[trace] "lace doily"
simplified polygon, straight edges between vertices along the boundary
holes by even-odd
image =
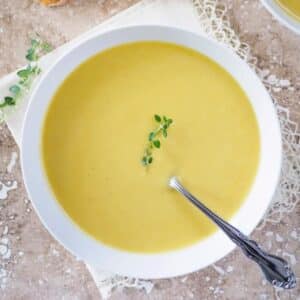
[[[96,284],[98,288],[103,299],[108,299],[111,295],[112,291],[116,289],[121,290],[125,288],[133,288],[137,290],[142,290],[148,294],[150,293],[154,285],[150,280],[143,280],[135,278],[131,278],[117,275],[109,275],[103,279],[96,282]]]
[[[220,5],[218,0],[192,0],[193,3],[199,15],[199,19],[205,33],[211,37],[223,43],[229,47],[234,51],[253,68],[271,94],[278,113],[281,128],[283,143],[283,158],[280,182],[273,198],[272,202],[261,223],[259,229],[263,228],[267,222],[277,223],[280,222],[284,214],[289,213],[294,209],[299,200],[300,188],[300,147],[299,143],[300,137],[299,129],[297,124],[291,120],[289,110],[280,105],[273,93],[282,89],[286,89],[291,88],[291,84],[289,80],[284,79],[280,79],[266,70],[261,70],[257,65],[257,59],[251,53],[250,47],[248,44],[241,42],[238,36],[231,26],[226,14],[227,9],[225,5]]]
[[[284,215],[293,211],[299,200],[300,188],[300,184],[299,180],[300,174],[300,144],[299,146],[300,135],[297,123],[293,122],[290,117],[289,110],[279,104],[273,94],[273,100],[277,110],[281,126],[283,145],[283,158],[280,182],[269,208],[264,217],[258,229],[262,229],[268,222],[279,223]],[[227,15],[227,8],[217,0],[191,0],[199,17],[199,26],[201,26],[204,33],[229,47],[235,52],[252,67],[270,92],[270,93],[285,89],[291,88],[291,84],[289,80],[276,78],[278,77],[269,73],[269,71],[258,69],[256,57],[252,55],[250,47],[247,43],[242,42],[237,34],[232,28]],[[107,299],[111,294],[112,290],[116,288],[133,287],[139,289],[144,289],[148,294],[151,290],[153,284],[149,281],[147,281],[118,276],[109,276],[97,283],[103,298]]]

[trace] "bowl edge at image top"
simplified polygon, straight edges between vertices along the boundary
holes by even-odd
[[[256,226],[268,207],[276,187],[280,172],[281,156],[281,143],[279,123],[271,99],[261,82],[248,65],[235,54],[225,47],[210,39],[185,30],[164,26],[134,26],[122,28],[99,34],[92,38],[78,45],[63,55],[42,77],[32,95],[30,105],[27,111],[23,131],[21,159],[25,185],[34,206],[42,222],[54,237],[71,252],[93,266],[98,266],[107,271],[133,277],[146,278],[163,278],[183,275],[200,269],[220,259],[234,249],[232,242],[220,231],[192,246],[179,250],[155,254],[145,254],[131,253],[106,246],[90,237],[77,227],[66,215],[51,193],[43,171],[40,154],[40,134],[45,113],[54,92],[64,78],[82,62],[94,54],[120,44],[136,41],[154,40],[178,44],[195,50],[211,58],[228,71],[239,83],[246,93],[254,109],[257,118],[261,136],[261,159],[258,172],[251,191],[240,209],[235,215],[230,222],[246,234],[250,233]]]
[[[286,11],[274,0],[261,0],[261,1],[264,6],[273,17],[281,24],[295,33],[299,35],[300,35],[300,17],[299,20],[298,20]]]

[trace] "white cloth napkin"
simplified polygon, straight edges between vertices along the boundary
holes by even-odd
[[[40,60],[40,65],[44,71],[48,68],[66,51],[85,40],[90,38],[102,32],[115,28],[126,26],[142,24],[154,24],[175,26],[180,28],[184,28],[198,33],[202,33],[201,28],[196,11],[192,2],[188,0],[147,0],[139,3],[120,13],[71,41],[58,48]],[[17,142],[20,146],[22,135],[22,127],[26,109],[29,103],[30,94],[23,99],[19,108],[7,119],[7,124]],[[114,276],[101,270],[101,266],[90,265],[87,266],[100,290],[101,294],[105,297],[105,286],[99,286],[99,282],[103,282],[107,278]],[[15,72],[6,76],[0,80],[0,98],[6,95],[9,86],[13,84],[17,79]],[[135,287],[140,288],[141,286],[137,285]],[[141,287],[147,289],[144,285]]]

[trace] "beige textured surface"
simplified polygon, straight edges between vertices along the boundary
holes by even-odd
[[[0,185],[0,299],[100,299],[97,290],[84,265],[69,254],[54,240],[43,227],[32,209],[23,186],[19,162],[14,165],[14,152],[18,152],[17,147],[5,126],[0,126],[0,182],[8,186],[17,180],[17,188],[9,192],[7,199],[1,199],[3,192]],[[110,15],[133,3],[135,1],[74,1],[66,7],[53,9],[42,7],[28,0],[1,0],[0,7],[0,77],[24,63],[24,53],[29,37],[36,31],[56,46],[68,40],[103,20]],[[276,291],[265,283],[255,265],[245,259],[239,251],[235,251],[213,266],[188,276],[175,279],[156,281],[154,289],[150,295],[131,290],[113,293],[112,300],[139,299],[175,300],[196,299],[299,299],[300,289],[289,292]],[[270,69],[273,75],[291,80],[295,91],[277,93],[280,102],[291,109],[295,120],[300,126],[300,64],[299,60],[300,46],[300,38],[280,25],[258,4],[258,0],[223,0],[229,7],[229,15],[234,26],[244,41],[248,42],[259,60],[259,65],[264,69]],[[293,265],[298,277],[300,277],[300,206],[287,216],[278,224],[268,224],[261,230],[257,230],[253,236],[267,249],[275,253],[280,250]]]

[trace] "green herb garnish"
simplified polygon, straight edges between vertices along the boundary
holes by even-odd
[[[165,139],[168,135],[168,129],[173,122],[173,120],[164,116],[160,116],[156,114],[155,116],[154,114],[154,120],[158,123],[159,123],[158,127],[153,131],[149,133],[148,138],[148,142],[146,147],[144,153],[142,160],[142,165],[146,166],[150,165],[153,161],[153,157],[152,153],[154,148],[160,149],[161,145],[161,141],[160,139],[162,135]]]
[[[17,76],[19,77],[19,81],[13,85],[9,89],[10,95],[3,98],[2,101],[0,99],[0,119],[1,121],[1,116],[5,115],[5,108],[11,107],[16,105],[24,93],[29,90],[34,79],[40,74],[41,70],[37,63],[37,62],[42,55],[48,53],[52,49],[49,44],[40,40],[40,38],[31,40],[31,47],[27,51],[26,55],[26,59],[28,62],[27,66],[17,72]]]

